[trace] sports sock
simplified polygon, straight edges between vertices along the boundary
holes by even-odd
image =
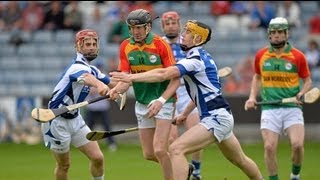
[[[278,175],[272,175],[274,176],[269,176],[269,180],[279,180]]]
[[[296,175],[300,174],[301,166],[302,165],[296,165],[292,164],[292,174]]]
[[[97,177],[92,177],[92,180],[104,180],[104,174],[103,176]]]
[[[201,163],[202,162],[193,160],[191,162],[194,166],[195,168],[193,172],[194,175],[200,175],[200,171]]]

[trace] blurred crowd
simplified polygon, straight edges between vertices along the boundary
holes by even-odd
[[[146,9],[151,12],[153,17],[160,16],[159,11],[155,8],[158,3],[167,3],[168,8],[172,3],[182,3],[190,12],[195,2],[189,1],[175,1],[171,2],[149,1],[0,1],[0,31],[8,31],[11,35],[9,43],[19,46],[19,45],[26,42],[20,32],[28,32],[33,33],[40,30],[50,30],[54,31],[67,29],[75,32],[84,28],[93,28],[97,30],[101,38],[100,42],[104,45],[108,43],[114,43],[119,44],[123,40],[129,37],[128,28],[125,21],[128,12],[140,8]],[[319,49],[318,44],[320,40],[319,36],[320,32],[320,9],[309,18],[307,22],[302,21],[301,1],[280,1],[276,2],[260,1],[215,1],[209,2],[200,1],[199,4],[206,3],[210,5],[208,15],[217,21],[220,17],[228,15],[234,15],[240,18],[245,15],[248,17],[246,25],[249,31],[254,31],[260,28],[266,30],[269,22],[273,18],[277,16],[281,16],[286,18],[290,25],[290,29],[299,28],[302,26],[307,26],[310,37],[308,47],[305,51],[311,69],[316,69],[319,65]],[[248,79],[253,71],[246,71],[252,63],[248,62],[254,58],[253,54],[249,54],[236,65],[234,77],[230,77],[230,81],[225,89],[227,93],[234,94],[248,94],[248,86],[243,84],[250,83]],[[244,65],[246,70],[242,71]]]

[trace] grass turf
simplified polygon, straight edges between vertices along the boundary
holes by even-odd
[[[54,179],[53,173],[55,162],[50,152],[42,144],[38,145],[30,145],[5,143],[0,145],[0,160],[1,164],[0,173],[0,179],[21,180],[19,179],[30,180],[47,180]],[[105,156],[105,179],[122,180],[128,179],[135,180],[162,180],[162,178],[158,164],[143,159],[141,150],[139,144],[120,144],[116,152],[110,152],[104,144],[100,144]],[[227,161],[215,145],[211,145],[204,150],[201,173],[204,179],[210,180],[214,179],[219,180],[245,180],[247,179],[240,170]],[[302,170],[302,179],[309,180],[319,180],[320,176],[318,163],[320,160],[320,143],[315,143],[307,142],[305,145],[305,157]],[[69,179],[74,180],[86,180],[91,179],[89,171],[88,161],[84,155],[74,148],[71,148],[71,166],[69,174]],[[278,149],[279,171],[280,179],[289,179],[289,174],[291,169],[290,156],[290,148],[288,142],[281,142]],[[246,154],[254,160],[260,168],[266,180],[268,179],[266,170],[263,159],[263,144],[243,144],[242,146]]]

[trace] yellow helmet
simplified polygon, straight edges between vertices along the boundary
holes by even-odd
[[[198,46],[206,43],[211,39],[211,35],[212,31],[210,27],[210,26],[207,25],[201,22],[194,20],[188,20],[188,21],[185,25],[185,29],[191,32],[193,36],[201,36],[202,39],[200,43],[196,44]]]

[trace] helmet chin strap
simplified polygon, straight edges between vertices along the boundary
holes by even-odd
[[[165,36],[169,39],[174,39],[179,36],[178,35],[178,34],[166,34]]]
[[[282,41],[278,43],[274,43],[270,42],[271,46],[276,49],[279,49],[285,46],[286,42],[285,40],[283,41]]]

